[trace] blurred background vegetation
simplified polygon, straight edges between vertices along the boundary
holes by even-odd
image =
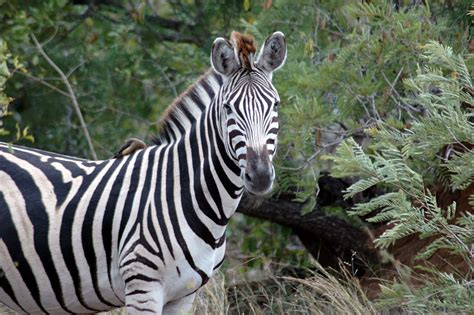
[[[108,159],[130,136],[149,140],[156,132],[156,121],[175,97],[209,68],[209,49],[216,36],[227,37],[233,29],[252,34],[260,44],[272,31],[284,31],[289,45],[288,62],[273,78],[281,97],[277,187],[270,199],[262,201],[245,200],[229,229],[227,261],[220,276],[198,298],[197,313],[375,313],[388,310],[406,312],[468,312],[474,308],[474,220],[473,215],[474,193],[473,58],[472,1],[375,0],[371,1],[263,0],[210,1],[194,0],[72,0],[20,1],[0,0],[0,140],[86,158]]]

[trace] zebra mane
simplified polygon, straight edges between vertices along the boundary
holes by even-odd
[[[197,117],[196,113],[204,111],[210,104],[216,93],[214,90],[216,85],[222,86],[223,82],[222,77],[217,73],[211,69],[210,69],[186,90],[177,97],[173,102],[165,111],[158,122],[157,126],[158,130],[158,135],[153,137],[152,140],[154,144],[158,145],[169,142],[177,137],[176,130],[183,134],[187,131],[182,127],[192,122],[192,116]],[[204,93],[210,98],[210,102],[204,102],[202,95]]]
[[[239,58],[240,64],[244,67],[249,70],[253,69],[255,53],[257,49],[254,38],[252,36],[233,31],[230,38],[233,46],[235,50],[236,54]]]

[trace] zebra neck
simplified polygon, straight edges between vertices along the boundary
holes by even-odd
[[[235,211],[237,207],[243,192],[243,182],[240,175],[241,171],[238,165],[236,158],[229,152],[228,147],[225,143],[226,139],[225,135],[222,131],[221,114],[221,107],[217,99],[210,107],[203,119],[204,123],[204,128],[196,128],[202,132],[205,136],[201,146],[205,148],[201,165],[207,187],[202,187],[207,189],[215,202],[219,209],[219,214],[222,218],[221,224],[226,224]]]
[[[209,230],[203,234],[213,235],[215,241],[222,239],[227,224],[237,207],[243,191],[243,185],[240,175],[240,170],[234,158],[228,154],[220,127],[220,107],[215,99],[206,109],[187,134],[177,145],[177,151],[182,152],[178,158],[181,164],[186,161],[189,170],[189,178],[193,200],[193,208],[186,211],[193,211],[198,218],[205,226],[200,227]]]
[[[221,131],[219,97],[223,80],[219,75],[211,71],[204,76],[178,99],[167,112],[162,127],[160,139],[163,155],[167,157],[166,186],[179,184],[180,192],[175,191],[173,200],[180,200],[181,204],[176,206],[183,209],[183,213],[188,223],[196,234],[210,244],[222,239],[227,223],[237,207],[243,191],[243,185],[240,175],[240,170],[235,159],[228,152]]]

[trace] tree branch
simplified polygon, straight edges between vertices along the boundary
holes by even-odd
[[[155,32],[154,36],[155,36],[157,40],[166,41],[180,42],[185,43],[194,44],[198,46],[202,46],[203,43],[199,37],[192,35],[176,33],[171,34],[165,34],[157,33]]]
[[[97,160],[97,156],[88,130],[76,97],[67,77],[63,72],[49,57],[45,52],[42,46],[38,41],[34,34],[31,34],[31,37],[36,47],[40,53],[45,59],[52,68],[60,75],[61,79],[66,86],[68,93],[68,95],[79,119],[81,127],[87,142],[92,155],[93,159]]]
[[[305,246],[315,258],[324,260],[326,265],[337,265],[337,259],[340,258],[345,260],[352,259],[355,254],[365,262],[370,261],[376,261],[377,257],[368,233],[335,216],[325,214],[320,209],[316,208],[311,212],[306,214],[302,214],[303,204],[287,200],[283,198],[264,200],[257,207],[253,206],[251,198],[247,197],[242,200],[237,211],[244,214],[263,219],[285,226],[292,228],[300,238]]]
[[[181,21],[173,20],[161,17],[157,15],[153,15],[155,16],[147,16],[145,19],[147,22],[158,25],[162,27],[171,29],[176,31],[180,31],[182,28],[187,27],[191,27],[191,25],[189,25]]]
[[[64,96],[69,97],[71,96],[66,92],[49,83],[42,79],[36,77],[26,72],[26,73],[19,71],[15,73],[17,73],[28,78],[45,86],[55,91]]]

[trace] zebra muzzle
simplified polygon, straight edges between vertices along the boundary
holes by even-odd
[[[243,174],[244,185],[247,191],[253,194],[258,195],[262,195],[268,193],[272,188],[275,177],[275,173],[273,165],[269,158],[268,151],[265,144],[263,149],[258,153],[251,147],[247,147],[247,160],[246,167]]]

